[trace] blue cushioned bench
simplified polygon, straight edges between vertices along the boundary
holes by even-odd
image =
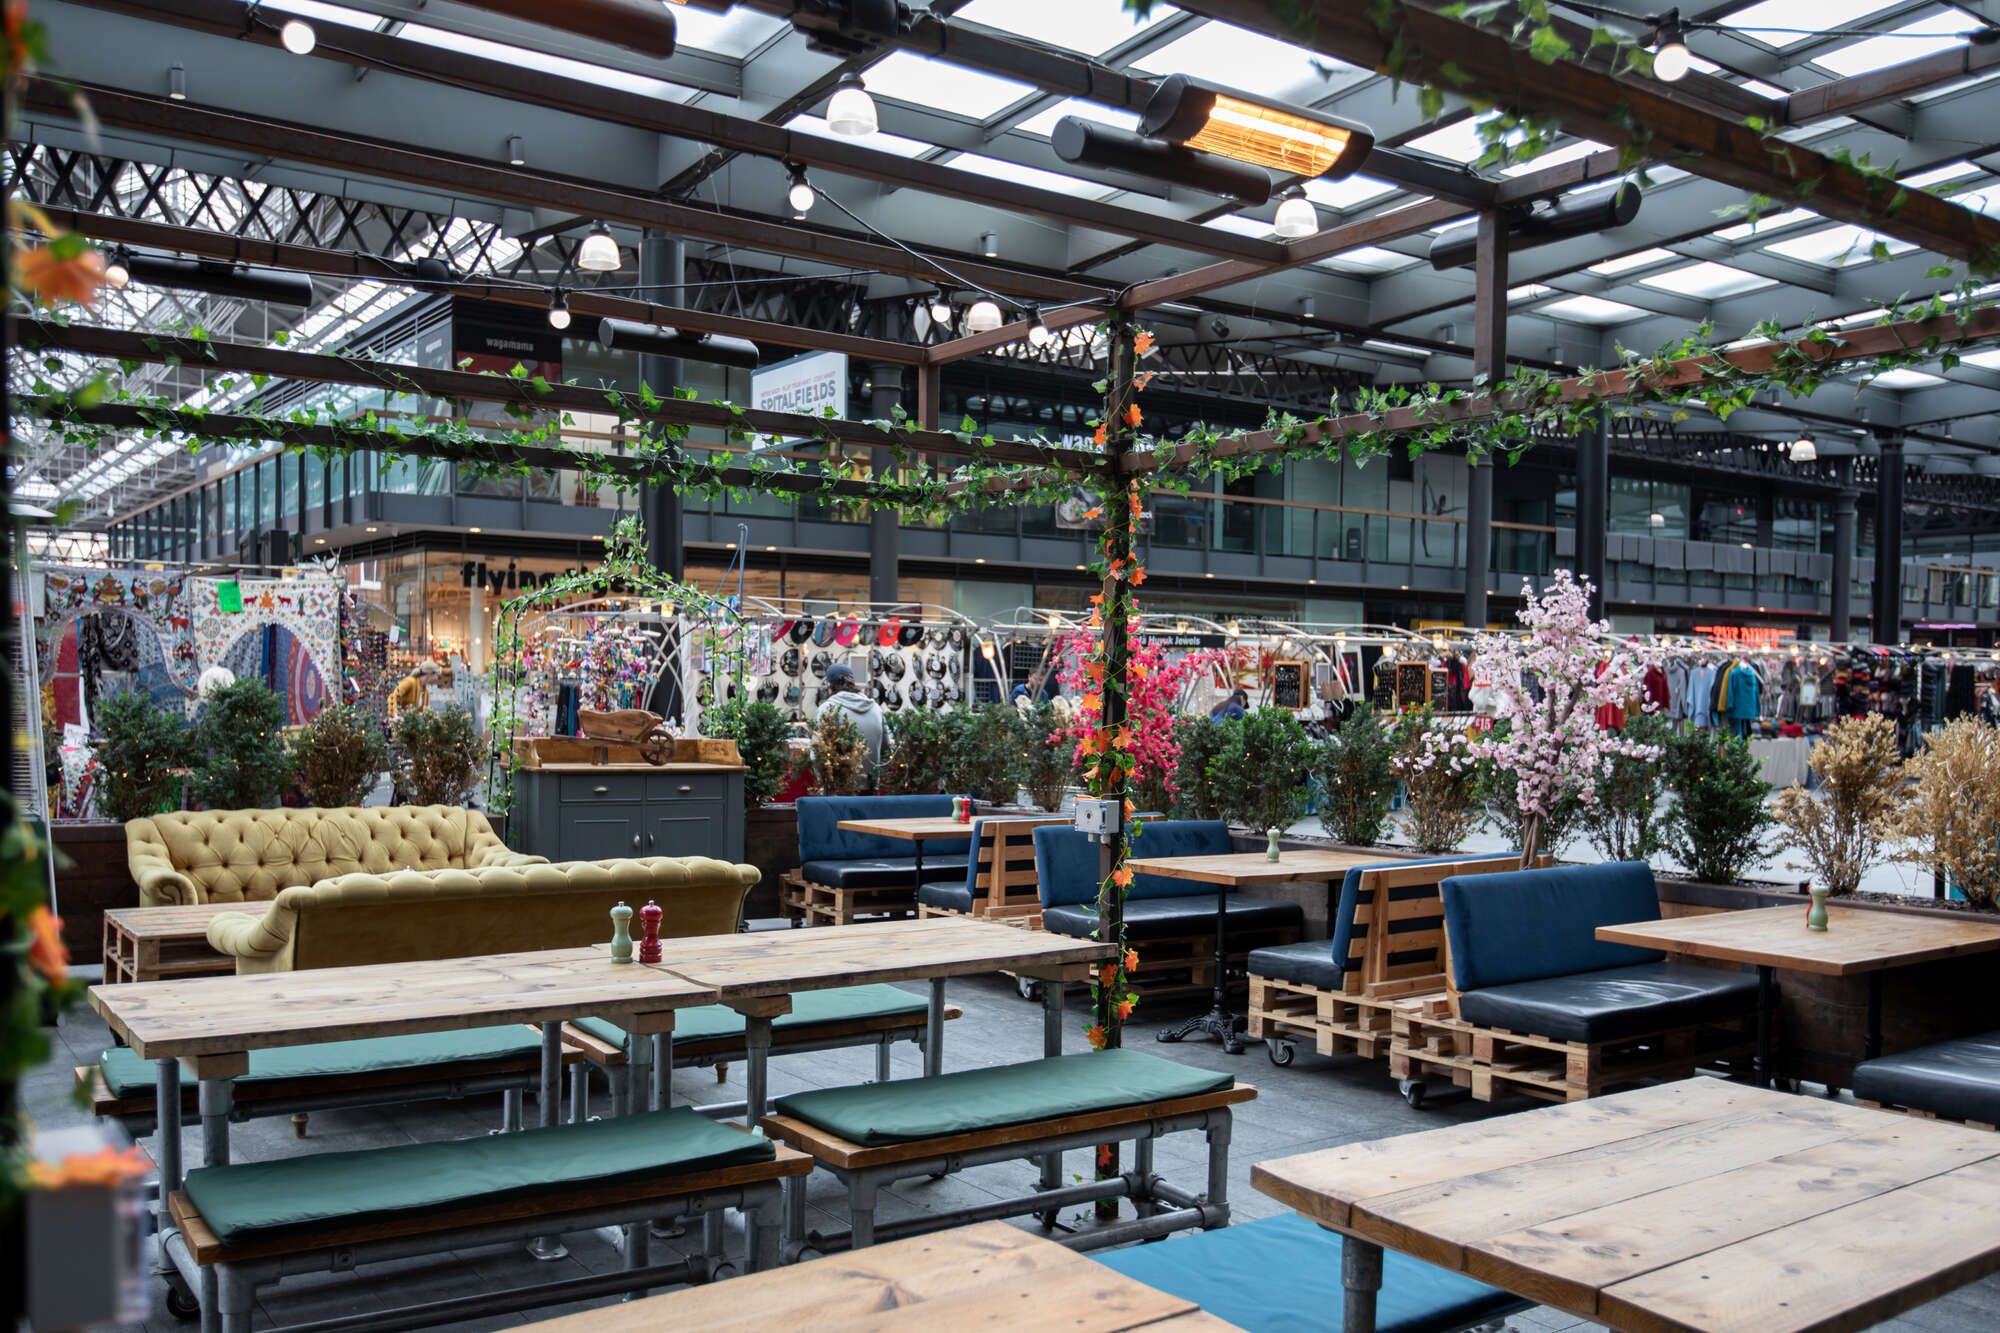
[[[870,1046],[876,1049],[876,1081],[889,1080],[890,1047],[900,1039],[923,1044],[928,1027],[928,998],[886,983],[796,992],[791,1011],[773,1019],[771,1055]],[[677,1010],[672,1038],[672,1063],[675,1068],[714,1067],[722,1079],[728,1063],[745,1057],[745,1016],[723,1004]],[[592,1066],[604,1070],[613,1090],[615,1114],[625,1114],[632,1102],[625,1079],[630,1035],[606,1018],[583,1018],[564,1024],[564,1042]],[[743,1103],[735,1102],[698,1108],[708,1115],[740,1115]],[[945,1007],[946,1020],[962,1016],[957,1006]],[[572,1097],[587,1106],[587,1090],[579,1094],[573,1087]]]
[[[519,1127],[520,1093],[538,1085],[540,1066],[540,1035],[528,1026],[506,1025],[468,1030],[329,1042],[251,1052],[248,1071],[233,1080],[232,1120],[291,1114],[301,1136],[305,1113],[316,1110],[401,1104],[429,1100],[453,1100],[500,1091],[507,1100],[507,1128]],[[89,1096],[94,1114],[119,1120],[135,1138],[152,1134],[155,1128],[159,1064],[120,1046],[104,1050],[96,1065],[76,1068],[77,1083]],[[180,1082],[184,1112],[196,1108],[197,1084],[183,1076]],[[564,1063],[574,1064],[582,1056],[567,1052]]]
[[[964,876],[971,839],[925,842],[920,862],[910,841],[848,831],[838,827],[843,820],[951,816],[953,797],[947,795],[804,797],[797,804],[801,866],[787,877],[781,901],[785,914],[804,924],[848,924],[865,917],[894,917],[914,915],[919,878]]]
[[[1336,1333],[1345,1296],[1342,1280],[1344,1238],[1294,1214],[1285,1214],[1095,1256],[1095,1261],[1145,1284],[1198,1304],[1206,1314],[1248,1333]],[[1531,1303],[1499,1289],[1385,1248],[1376,1322],[1377,1333],[1456,1333],[1528,1308]]]
[[[1659,918],[1657,891],[1650,866],[1629,862],[1444,878],[1441,887],[1450,957],[1450,1003],[1399,1020],[1391,1055],[1392,1074],[1415,1083],[1424,1072],[1446,1073],[1483,1101],[1508,1090],[1550,1100],[1576,1100],[1595,1095],[1609,1085],[1652,1077],[1691,1075],[1699,1057],[1742,1047],[1742,1028],[1756,1007],[1757,981],[1750,973],[1668,962],[1656,951],[1597,940],[1596,927]]]
[[[1201,1070],[1140,1051],[1115,1049],[921,1078],[798,1093],[778,1099],[761,1123],[769,1137],[804,1151],[843,1182],[848,1192],[853,1231],[844,1238],[806,1235],[803,1182],[788,1184],[786,1254],[852,1246],[950,1227],[968,1219],[959,1212],[937,1213],[879,1228],[874,1217],[880,1187],[894,1181],[1001,1161],[1036,1160],[1042,1167],[1036,1192],[975,1210],[983,1218],[1037,1214],[1048,1228],[1058,1209],[1113,1197],[1133,1198],[1140,1219],[1089,1231],[1064,1242],[1088,1249],[1189,1226],[1225,1226],[1230,1106],[1256,1097],[1256,1090],[1227,1074]],[[1153,1143],[1162,1133],[1202,1130],[1209,1147],[1207,1192],[1198,1196],[1175,1189],[1153,1174]],[[1136,1142],[1133,1170],[1117,1180],[1064,1185],[1062,1152],[1126,1139]]]
[[[1331,910],[1331,938],[1256,949],[1246,960],[1250,979],[1249,1034],[1264,1040],[1273,1063],[1290,1064],[1293,1039],[1309,1040],[1321,1056],[1356,1054],[1375,1059],[1390,1049],[1393,1006],[1411,997],[1443,991],[1445,958],[1440,882],[1449,874],[1491,874],[1518,869],[1518,855],[1503,854],[1486,857],[1447,856],[1349,868]]]
[[[1854,1071],[1851,1088],[1858,1103],[1900,1109],[1922,1116],[1961,1121],[1978,1128],[1993,1129],[2000,1125],[2000,1029],[1863,1061]]]
[[[1188,881],[1141,873],[1134,876],[1123,903],[1126,938],[1140,953],[1135,984],[1153,993],[1182,988],[1205,992],[1212,988],[1218,895],[1211,885],[1190,894]],[[1093,938],[1098,928],[1099,845],[1071,827],[1052,824],[1033,831],[1043,929],[1079,938]],[[1239,965],[1252,949],[1297,941],[1303,930],[1303,913],[1296,903],[1231,889],[1225,898],[1231,966]],[[1230,854],[1235,850],[1224,821],[1147,819],[1131,854],[1148,857]]]
[[[1052,817],[989,816],[973,820],[971,848],[962,877],[928,880],[917,889],[918,916],[972,916],[1033,928],[1040,925],[1040,906],[1032,834],[1035,828],[1059,822]]]
[[[219,1312],[222,1333],[247,1333],[257,1290],[287,1276],[618,1224],[629,1227],[623,1290],[670,1284],[708,1276],[711,1255],[648,1268],[644,1246],[628,1239],[645,1219],[676,1211],[706,1216],[732,1207],[745,1212],[749,1268],[772,1266],[777,1261],[782,1183],[811,1171],[807,1158],[683,1108],[474,1139],[410,1144],[195,1169],[169,1201],[176,1224],[171,1258],[194,1269],[189,1282],[202,1290],[210,1322]],[[563,1301],[575,1279],[499,1293],[490,1292],[424,1307],[433,1322]]]

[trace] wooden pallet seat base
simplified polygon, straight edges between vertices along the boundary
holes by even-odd
[[[1699,1067],[1745,1054],[1752,1045],[1746,1021],[1667,1029],[1599,1043],[1567,1041],[1475,1025],[1450,1016],[1447,997],[1437,996],[1404,1000],[1392,1008],[1391,1075],[1399,1080],[1446,1078],[1483,1102],[1513,1093],[1547,1101],[1579,1101],[1634,1082],[1691,1077]]]
[[[1356,992],[1338,991],[1252,974],[1249,980],[1248,1032],[1251,1037],[1264,1040],[1297,1040],[1310,1042],[1320,1056],[1358,1055],[1371,1060],[1387,1055],[1393,1038],[1390,1002]]]
[[[1924,1120],[1940,1120],[1964,1125],[1969,1128],[1992,1131],[2000,1128],[1994,1124],[1968,1119],[1960,1120],[1917,1108],[1894,1105],[1870,1099],[1855,1097],[1855,1105]]]

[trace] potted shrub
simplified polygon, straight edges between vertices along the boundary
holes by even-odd
[[[1596,787],[1597,802],[1581,810],[1577,826],[1600,856],[1609,861],[1649,861],[1664,845],[1667,821],[1660,806],[1661,775],[1668,744],[1677,728],[1660,717],[1644,713],[1629,717],[1623,729],[1626,739],[1646,747],[1646,752],[1615,753]]]
[[[295,767],[285,741],[286,711],[283,699],[260,681],[245,679],[214,688],[207,694],[194,729],[195,761],[192,786],[194,797],[209,810],[270,808],[278,804],[282,792],[291,785]]]
[[[187,764],[191,748],[189,729],[179,713],[159,706],[149,696],[135,691],[123,691],[99,702],[94,717],[94,755],[99,770],[94,785],[96,808],[108,818],[121,822],[178,808],[181,800],[181,771]]]
[[[1427,707],[1404,721],[1396,733],[1396,754],[1391,766],[1404,785],[1403,832],[1417,850],[1430,855],[1457,851],[1480,816],[1476,798],[1483,782],[1480,768],[1463,733],[1436,726]]]
[[[1697,729],[1675,729],[1668,736],[1662,774],[1674,801],[1664,832],[1663,847],[1698,881],[1715,884],[1733,883],[1766,855],[1766,834],[1773,822],[1766,801],[1771,789],[1745,739]]]
[[[867,744],[858,728],[838,709],[827,709],[821,715],[815,727],[808,761],[816,790],[823,795],[855,795],[863,789],[867,760]]]
[[[1213,819],[1226,818],[1216,785],[1208,779],[1209,767],[1219,753],[1225,738],[1225,724],[1204,716],[1179,718],[1172,730],[1177,762],[1173,771],[1161,770],[1152,780],[1135,784],[1135,800],[1140,810],[1169,810],[1178,819]]]
[[[1878,714],[1843,719],[1829,728],[1825,740],[1814,749],[1808,764],[1818,779],[1817,793],[1795,785],[1778,794],[1775,814],[1804,855],[1818,883],[1836,897],[1854,894],[1864,873],[1883,857],[1883,845],[1894,836],[1901,803],[1901,774],[1895,722]]]
[[[1264,708],[1222,724],[1222,743],[1208,765],[1206,776],[1226,817],[1260,832],[1275,825],[1281,832],[1304,815],[1314,747],[1302,724],[1288,710]]]
[[[340,807],[361,805],[389,764],[388,744],[381,728],[371,715],[350,706],[338,705],[326,707],[292,738],[292,756],[301,793],[308,806]]]
[[[884,794],[935,794],[943,792],[954,761],[955,730],[964,714],[939,712],[928,709],[912,709],[891,715],[888,721],[888,743],[877,785]]]
[[[955,793],[967,793],[987,804],[1012,805],[1018,799],[1024,758],[1018,716],[1010,705],[995,704],[955,714],[951,734],[951,754],[945,789]]]
[[[783,790],[785,779],[791,767],[790,728],[780,710],[772,703],[738,698],[707,711],[703,720],[711,737],[734,740],[744,767],[744,803],[747,812],[769,802]]]
[[[1074,747],[1067,737],[1064,722],[1050,703],[1043,701],[1021,715],[1019,724],[1025,748],[1021,785],[1039,808],[1051,812],[1058,810],[1068,790],[1073,769]]]
[[[1396,742],[1372,707],[1362,703],[1320,746],[1314,762],[1322,791],[1320,817],[1327,834],[1339,843],[1362,846],[1379,843],[1390,818],[1396,783],[1393,761],[1397,751]]]
[[[402,801],[413,805],[466,805],[474,789],[483,755],[476,725],[465,709],[452,704],[439,709],[415,709],[401,714],[396,724],[397,778]]]
[[[1904,767],[1912,779],[1909,798],[1895,825],[1912,844],[1901,858],[1928,865],[1943,873],[1974,907],[1992,911],[2000,894],[2000,730],[1971,717],[1962,717],[1926,737],[1923,746]]]

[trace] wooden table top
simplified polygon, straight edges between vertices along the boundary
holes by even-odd
[[[1687,956],[1737,962],[1830,976],[1850,975],[2000,949],[2000,923],[1830,906],[1828,931],[1816,932],[1806,929],[1807,901],[1796,906],[1713,913],[1600,927],[1596,938]]]
[[[598,1016],[622,1020],[716,1001],[715,991],[656,967],[611,964],[607,945],[581,948],[444,960],[96,986],[87,992],[92,1005],[142,1058],[158,1059],[234,1053],[331,1041]]]
[[[159,940],[205,940],[208,923],[220,915],[248,912],[262,913],[272,905],[267,901],[225,902],[147,907],[123,907],[105,910],[104,917],[126,936],[136,939]]]
[[[1254,1165],[1252,1184],[1317,1222],[1622,1330],[1844,1330],[1868,1327],[2000,1268],[2000,1134],[1702,1077],[1640,1090]]]
[[[848,1330],[1016,1328],[1058,1326],[1073,1333],[1116,1333],[1141,1328],[1197,1333],[1232,1329],[1186,1300],[1154,1289],[1055,1243],[1003,1222],[988,1222],[845,1253],[534,1324],[537,1333],[649,1333],[666,1327],[755,1332],[793,1328]]]
[[[658,966],[718,992],[724,1002],[851,985],[967,975],[998,970],[1037,973],[1108,960],[1114,953],[1109,944],[960,917],[938,917],[851,925],[663,940],[664,959]]]
[[[923,841],[953,839],[969,839],[973,832],[973,822],[961,823],[947,816],[924,816],[917,817],[841,820],[836,827],[842,830],[911,841]],[[1053,815],[1043,816],[998,813],[989,815],[974,814],[973,821],[986,818],[1014,821],[1033,821],[1038,819],[1052,823],[1069,823],[1070,816]]]
[[[1283,849],[1280,862],[1269,862],[1263,852],[1161,857],[1130,857],[1125,864],[1135,872],[1212,884],[1225,884],[1240,887],[1338,878],[1354,867],[1396,863],[1404,858],[1378,854],[1310,849]]]

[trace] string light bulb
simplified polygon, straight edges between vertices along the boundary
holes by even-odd
[[[105,285],[116,291],[123,291],[129,284],[131,277],[129,265],[129,256],[123,247],[116,247],[109,253],[104,274]]]
[[[837,136],[853,139],[865,138],[876,133],[879,127],[877,108],[858,73],[850,72],[842,76],[828,103],[826,119],[830,132]]]
[[[1815,440],[1807,436],[1802,436],[1790,444],[1789,456],[1792,463],[1807,463],[1815,461],[1818,457]]]
[[[928,303],[928,312],[934,324],[945,325],[949,323],[953,315],[953,308],[947,293],[940,288],[930,296]]]
[[[1692,67],[1692,55],[1685,41],[1685,30],[1677,9],[1668,11],[1660,20],[1656,29],[1652,71],[1655,78],[1668,83],[1678,82],[1688,74]]]
[[[279,32],[280,40],[285,50],[295,55],[308,55],[315,49],[317,42],[316,31],[310,23],[301,18],[289,18],[282,25]]]
[[[1039,307],[1032,307],[1029,312],[1031,321],[1027,336],[1027,340],[1031,347],[1038,349],[1045,347],[1052,339],[1054,335],[1048,326]]]
[[[816,203],[816,193],[807,178],[805,166],[801,163],[794,162],[787,164],[791,182],[787,194],[787,199],[796,219],[805,217]]]
[[[550,326],[558,331],[567,330],[572,324],[572,315],[566,300],[566,294],[558,287],[552,294],[547,318]]]

